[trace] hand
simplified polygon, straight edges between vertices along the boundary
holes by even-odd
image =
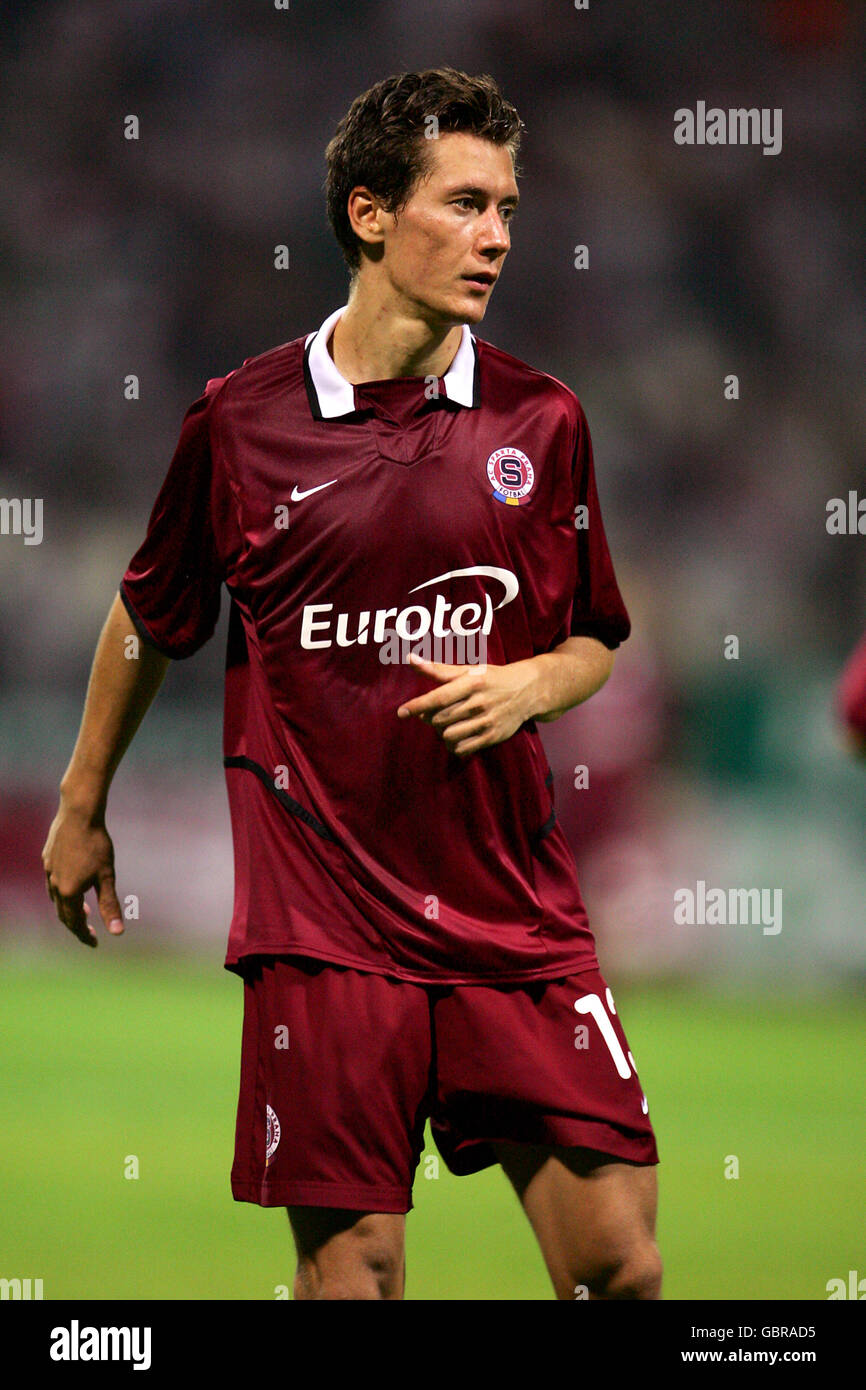
[[[536,672],[531,659],[499,665],[453,665],[427,660],[410,653],[410,662],[422,673],[440,682],[438,687],[401,705],[396,712],[399,718],[415,716],[430,724],[455,754],[464,757],[486,747],[495,745],[511,737],[530,716],[531,693],[535,687]]]
[[[92,947],[98,944],[96,934],[88,920],[90,905],[84,901],[84,894],[92,887],[96,887],[100,915],[107,930],[114,935],[123,934],[124,926],[115,887],[113,846],[103,821],[93,821],[83,813],[65,807],[62,803],[50,828],[42,854],[49,895],[54,903],[60,920],[81,942]]]

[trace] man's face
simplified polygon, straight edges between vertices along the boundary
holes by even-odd
[[[519,199],[510,151],[476,136],[460,132],[444,134],[430,143],[431,173],[419,181],[406,206],[395,215],[383,213],[384,251],[382,266],[395,292],[418,309],[428,322],[440,324],[479,323],[484,316],[495,278],[500,274],[510,244],[509,223]]]

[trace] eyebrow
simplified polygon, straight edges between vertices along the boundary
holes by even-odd
[[[478,186],[467,185],[469,186],[460,186],[449,189],[445,192],[447,197],[453,197],[459,195],[470,195],[477,198],[487,199],[488,195],[488,190]],[[516,208],[520,201],[519,194],[505,196],[499,200],[499,204],[508,204]]]

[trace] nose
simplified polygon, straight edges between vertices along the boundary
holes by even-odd
[[[493,207],[489,209],[479,224],[479,251],[484,252],[503,252],[508,250],[510,246],[510,236],[508,227],[497,208]]]

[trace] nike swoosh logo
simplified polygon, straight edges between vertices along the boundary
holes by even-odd
[[[301,500],[319,491],[332,485],[339,480],[335,479],[328,482],[300,492],[296,484],[290,496],[290,500],[294,502]]]

